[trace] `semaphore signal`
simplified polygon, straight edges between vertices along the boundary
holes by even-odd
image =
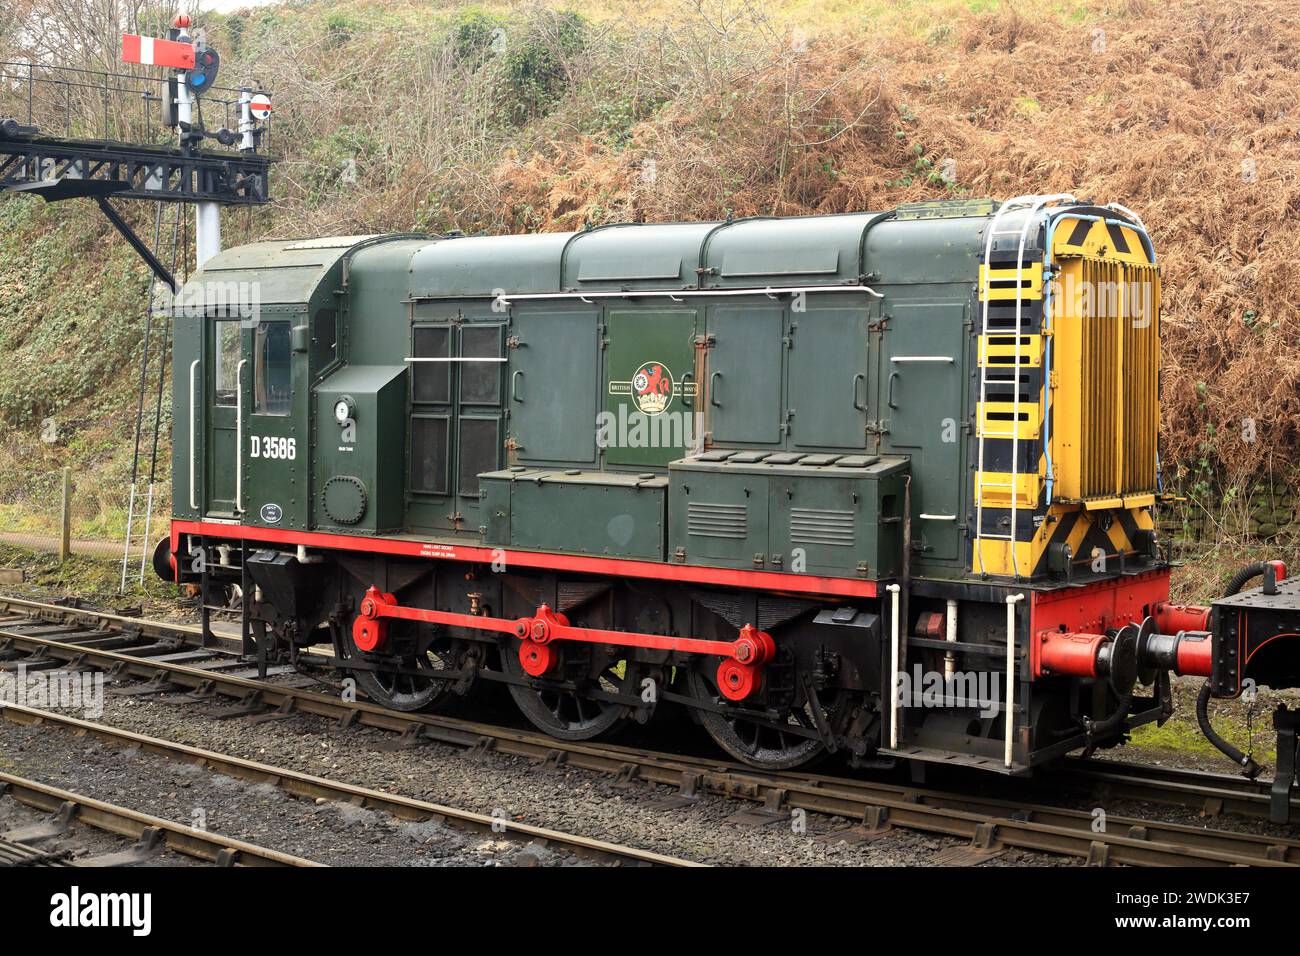
[[[195,66],[195,46],[189,43],[128,34],[122,36],[122,47],[121,58],[124,63],[174,68],[188,71]]]

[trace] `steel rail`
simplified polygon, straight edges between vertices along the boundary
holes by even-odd
[[[1092,758],[1068,758],[1064,765],[1044,780],[1054,785],[1062,785],[1074,791],[1109,798],[1119,798],[1187,807],[1212,816],[1230,814],[1267,820],[1269,816],[1272,778],[1256,778],[1252,780],[1240,775],[1132,763]],[[1293,819],[1300,813],[1300,796],[1291,796]]]
[[[208,750],[54,712],[13,704],[0,703],[0,718],[25,726],[48,726],[174,760],[200,766],[211,771],[257,784],[269,783],[296,797],[344,802],[361,808],[381,811],[408,821],[434,821],[464,829],[549,846],[558,846],[584,857],[637,865],[697,867],[702,864],[638,848],[546,828],[329,779]]]
[[[1284,839],[1111,815],[1104,832],[1094,833],[1092,813],[1046,805],[797,772],[768,773],[739,764],[587,742],[567,742],[524,731],[435,715],[394,712],[367,702],[350,702],[317,692],[241,678],[200,669],[11,631],[12,624],[0,621],[0,638],[77,666],[93,666],[210,695],[238,698],[251,706],[336,719],[344,726],[364,726],[401,734],[407,743],[437,742],[484,751],[492,751],[681,788],[687,799],[702,792],[762,802],[770,814],[788,814],[793,808],[859,819],[876,830],[896,826],[970,839],[975,845],[993,843],[1105,862],[1139,865],[1292,865],[1300,861],[1300,843]]]
[[[1268,818],[1271,780],[1250,780],[1237,775],[1121,762],[1095,758],[1067,758],[1063,767],[1044,778],[1053,785],[1061,784],[1079,792],[1094,792],[1103,796],[1182,806],[1216,815],[1223,812],[1250,817]],[[0,610],[19,609],[65,622],[89,626],[107,623],[117,625],[143,637],[181,641],[201,639],[202,631],[198,626],[159,621],[0,595]],[[795,776],[815,785],[853,785],[854,779],[791,771],[785,777]],[[239,651],[238,640],[219,637],[205,648],[215,653]],[[715,769],[730,765],[724,761],[702,758],[680,757],[676,759]],[[1292,799],[1292,809],[1300,816],[1300,795]],[[398,722],[409,726],[412,715],[399,716]],[[744,767],[757,775],[763,771]]]
[[[42,811],[54,813],[70,808],[72,819],[96,829],[139,840],[158,838],[166,849],[222,866],[240,865],[245,866],[313,867],[321,865],[309,860],[218,834],[196,829],[161,818],[0,771],[0,794],[7,794],[22,803]]]
[[[62,622],[92,625],[113,624],[138,632],[144,636],[181,639],[185,638],[202,639],[202,629],[196,626],[135,617],[104,611],[57,604],[0,594],[0,611],[19,609],[39,615],[49,615],[59,618]]]

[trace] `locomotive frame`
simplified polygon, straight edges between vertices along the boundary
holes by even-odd
[[[1214,663],[1206,609],[1172,608],[1153,514],[1158,501],[1159,269],[1143,222],[1127,209],[1054,196],[915,204],[883,213],[592,228],[574,234],[478,238],[397,236],[259,243],[223,252],[194,281],[257,291],[256,309],[175,310],[173,526],[156,559],[164,577],[214,587],[242,586],[245,647],[265,663],[326,641],[368,695],[408,710],[469,693],[479,680],[503,682],[535,725],[564,738],[599,736],[680,702],[733,757],[777,769],[839,751],[853,763],[959,764],[1019,775],[1074,751],[1118,744],[1133,727],[1170,716],[1170,672],[1210,675]]]

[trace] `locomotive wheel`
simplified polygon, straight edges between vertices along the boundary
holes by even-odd
[[[791,712],[784,718],[791,731],[782,730],[768,722],[757,722],[738,713],[744,707],[735,705],[721,694],[716,685],[716,657],[701,667],[691,668],[686,674],[687,694],[706,705],[694,711],[708,734],[726,752],[742,762],[768,770],[785,770],[805,765],[825,755],[825,747],[821,740],[796,733],[793,728],[816,729],[808,704]],[[725,712],[719,713],[715,708],[722,707]]]
[[[444,637],[434,637],[429,628],[419,626],[414,622],[394,620],[389,623],[387,638],[382,654],[369,654],[359,651],[353,642],[351,628],[345,629],[346,657],[374,662],[381,666],[386,663],[394,667],[389,670],[362,670],[354,672],[358,685],[368,697],[384,707],[405,712],[417,711],[431,708],[444,701],[454,690],[455,680],[437,677],[439,671],[458,669],[465,650],[461,643]],[[417,670],[418,674],[404,673]]]
[[[587,740],[606,736],[621,728],[628,716],[628,708],[622,704],[592,699],[558,684],[540,679],[526,685],[510,683],[509,691],[517,706],[530,723],[548,735],[565,740]],[[609,693],[639,694],[641,668],[632,661],[612,661],[597,676],[578,681],[579,686],[586,686]],[[528,678],[519,659],[520,641],[512,639],[501,644],[502,669],[513,678]],[[570,656],[566,662],[572,668],[576,654],[589,654],[590,650],[570,647],[562,652]]]

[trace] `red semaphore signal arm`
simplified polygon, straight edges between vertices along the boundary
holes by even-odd
[[[196,61],[195,47],[191,43],[145,37],[136,35],[122,35],[122,60],[127,63],[184,69],[193,69]]]

